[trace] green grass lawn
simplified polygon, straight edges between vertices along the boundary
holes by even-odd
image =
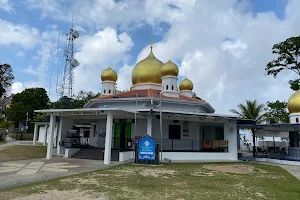
[[[166,199],[175,200],[223,199],[234,200],[238,199],[243,200],[245,199],[300,200],[300,181],[280,167],[268,165],[249,163],[193,163],[185,164],[181,163],[179,164],[166,164],[163,166],[145,166],[128,164],[104,170],[66,177],[28,185],[12,188],[5,190],[0,190],[0,199],[9,199],[17,197],[22,197],[33,200],[42,199],[79,199],[104,200],[109,199],[114,200],[129,199],[136,200],[140,199],[151,200],[162,200]]]
[[[0,145],[3,144],[7,143],[4,141],[0,141]]]
[[[40,158],[44,158],[46,155],[47,147],[45,146],[33,146],[17,145],[13,145],[15,146],[10,146],[0,151],[0,162],[5,161],[21,160],[26,159]]]

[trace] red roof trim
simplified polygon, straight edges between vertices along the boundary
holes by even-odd
[[[124,98],[145,98],[149,97],[160,98],[160,90],[149,89],[145,89],[143,90],[132,90],[111,95],[104,95],[97,98],[98,99],[107,99]],[[171,97],[163,95],[161,97],[165,99],[181,100],[195,102],[201,103],[199,102],[204,102],[206,101],[181,95],[178,97]]]

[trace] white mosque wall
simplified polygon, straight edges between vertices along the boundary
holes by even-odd
[[[295,114],[290,114],[289,118],[290,120],[290,122],[291,124],[295,124],[300,123],[300,113],[293,113]]]
[[[163,152],[162,155],[162,159],[169,159],[173,162],[180,161],[186,161],[184,162],[190,161],[188,162],[192,161],[196,162],[197,161],[236,161],[237,159],[236,157],[236,160],[232,154],[233,153],[223,153],[205,152]]]
[[[39,130],[38,142],[44,143],[45,140],[47,145],[48,144],[49,132],[49,126],[46,131],[46,127],[45,126],[41,126],[40,125]],[[58,124],[56,124],[55,127],[54,131],[54,135],[53,142],[56,147],[57,134],[58,132]]]
[[[99,108],[106,107],[122,109],[126,110],[131,109],[150,109],[150,108],[158,110],[160,109],[159,104],[160,106],[160,102],[159,99],[152,100],[153,104],[151,104],[151,100],[150,99],[146,100],[140,100],[134,101],[136,100],[132,99],[129,101],[121,101],[123,100],[118,101],[103,103],[92,104],[94,105],[90,106],[94,108],[98,107]],[[171,102],[162,102],[162,109],[165,110],[170,110],[184,112],[200,112],[207,113],[207,109],[204,106],[181,102],[173,102],[169,101]]]
[[[105,95],[111,95],[116,93],[116,83],[112,81],[102,81],[102,93],[100,94]]]
[[[65,141],[64,140],[67,136],[67,132],[69,129],[73,129],[74,122],[72,121],[74,120],[65,117],[61,117],[62,122],[61,133],[60,138],[61,136],[61,141]],[[60,148],[59,152],[60,150],[60,152],[57,153],[61,154],[65,154],[65,150],[64,148]]]
[[[132,88],[132,90],[139,90],[148,89],[161,90],[161,84],[135,84]]]
[[[38,142],[39,142],[43,143],[45,140],[46,134],[46,130],[45,126],[41,126],[39,127],[39,131]]]

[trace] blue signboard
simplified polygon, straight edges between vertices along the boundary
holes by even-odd
[[[138,159],[143,160],[155,160],[156,143],[151,137],[147,135],[148,136],[146,136],[139,140],[138,153]]]

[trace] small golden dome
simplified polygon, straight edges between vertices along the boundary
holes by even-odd
[[[118,76],[116,72],[110,67],[106,68],[108,69],[103,70],[103,72],[101,74],[101,80],[104,81],[111,81],[116,82],[118,78]]]
[[[132,83],[133,85],[137,84],[146,83],[160,84],[162,83],[161,76],[161,68],[163,64],[162,62],[155,57],[152,51],[152,45],[151,48],[149,55],[144,59],[137,63],[132,72]]]
[[[291,95],[291,96],[288,101],[288,109],[290,114],[295,113],[300,113],[300,90],[298,90],[298,91]]]
[[[180,82],[179,87],[180,91],[187,90],[192,91],[193,89],[193,83],[188,79],[186,78],[184,79]]]
[[[176,76],[177,78],[179,71],[178,66],[170,60],[162,66],[161,71],[161,75],[162,77],[167,76]]]

